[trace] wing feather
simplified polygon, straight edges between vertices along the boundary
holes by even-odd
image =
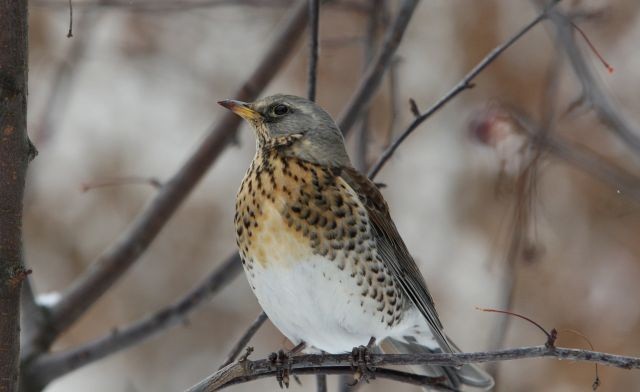
[[[435,338],[444,352],[452,352],[452,348],[444,334],[442,325],[440,321],[432,298],[427,288],[426,283],[420,271],[399,234],[390,216],[387,204],[377,187],[373,182],[353,168],[342,168],[339,175],[344,181],[358,196],[366,208],[372,229],[375,236],[379,254],[404,292],[426,319]]]

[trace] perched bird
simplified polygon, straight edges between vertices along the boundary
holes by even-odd
[[[255,131],[257,142],[256,154],[241,184],[236,201],[235,223],[237,243],[248,280],[260,304],[274,325],[295,345],[303,343],[308,351],[319,350],[329,353],[345,353],[374,339],[378,344],[386,339],[400,352],[453,352],[458,350],[446,336],[423,277],[393,223],[386,203],[375,184],[351,166],[341,132],[331,116],[315,103],[297,96],[279,94],[248,103],[228,99],[219,103],[248,121]],[[424,366],[428,375],[442,377],[450,387],[457,388],[462,384],[489,389],[493,384],[491,377],[475,366],[463,365],[454,367]]]

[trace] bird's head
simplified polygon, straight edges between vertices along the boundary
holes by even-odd
[[[330,166],[350,166],[349,160],[344,144],[344,140],[338,127],[329,114],[313,102],[297,96],[279,94],[260,99],[252,103],[230,100],[219,101],[218,103],[248,121],[252,126],[256,133],[258,148],[265,149],[278,148],[286,155],[293,156],[314,163]]]

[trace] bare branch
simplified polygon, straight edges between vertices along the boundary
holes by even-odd
[[[284,7],[290,6],[295,0],[189,0],[185,1],[167,0],[138,0],[134,2],[129,0],[87,0],[74,2],[74,8],[95,8],[99,7],[110,8],[124,8],[129,11],[140,12],[177,12],[208,8],[219,6]],[[32,3],[37,6],[55,8],[69,7],[69,0],[37,0]]]
[[[489,65],[508,48],[516,42],[530,30],[540,22],[548,17],[548,11],[560,1],[558,0],[553,0],[540,14],[505,42],[499,46],[495,48],[479,63],[451,90],[436,102],[429,110],[417,117],[383,153],[368,173],[370,178],[374,178],[404,140],[421,124],[444,106],[451,100],[463,91],[473,87],[471,82]]]
[[[206,278],[176,302],[157,312],[127,326],[116,330],[102,337],[69,350],[50,354],[45,354],[36,359],[28,369],[29,384],[44,386],[54,379],[109,355],[140,343],[171,327],[178,325],[185,320],[188,315],[204,304],[223,287],[237,277],[242,269],[239,255],[235,253],[230,256]]]
[[[62,298],[51,310],[50,322],[41,332],[31,344],[43,351],[47,349],[57,336],[72,324],[107,290],[119,279],[147,248],[182,202],[233,138],[240,123],[240,118],[229,112],[224,114],[216,126],[212,127],[205,139],[195,152],[170,180],[164,184],[157,194],[120,238],[99,257],[88,271],[71,285],[64,293]],[[278,33],[274,42],[251,75],[234,96],[241,100],[254,100],[283,65],[296,46],[297,39],[305,27],[307,19],[307,5],[303,3],[294,8]]]
[[[316,100],[317,70],[319,47],[319,0],[308,0],[309,24],[309,54],[308,77],[308,98],[311,102]]]
[[[344,135],[348,134],[355,123],[361,111],[368,106],[379,86],[384,73],[391,63],[394,55],[401,41],[405,31],[418,3],[418,0],[404,0],[400,6],[395,20],[389,29],[383,41],[382,47],[367,69],[359,84],[342,114],[339,117],[338,124]]]
[[[484,352],[446,354],[442,353],[396,354],[371,354],[370,365],[374,367],[394,365],[418,365],[457,366],[468,363],[477,363],[547,357],[563,360],[597,363],[606,366],[628,369],[640,369],[640,358],[605,353],[593,351],[558,347],[542,346],[524,347]],[[218,390],[231,385],[250,381],[260,378],[274,376],[277,371],[268,359],[253,361],[247,360],[230,365],[218,371],[195,386],[190,388],[187,392],[208,392]],[[351,365],[352,358],[351,354],[315,354],[295,356],[291,358],[291,368],[295,374],[323,374],[340,369],[346,372],[352,372]],[[433,378],[425,379],[415,379],[420,386],[435,382]],[[375,375],[380,376],[380,368]]]
[[[629,122],[615,106],[603,91],[585,60],[574,39],[573,30],[570,19],[558,12],[552,12],[548,15],[556,27],[558,40],[564,48],[575,73],[581,84],[583,97],[592,107],[600,118],[602,122],[608,126],[614,134],[624,142],[637,154],[640,150],[640,130]]]
[[[373,0],[371,4],[371,8],[368,20],[364,45],[363,56],[364,71],[366,71],[374,56],[377,42],[377,34],[380,16],[383,7],[382,0]],[[359,171],[366,172],[368,166],[367,161],[368,141],[370,129],[370,111],[368,107],[362,110],[360,125],[355,136],[355,148],[354,165]],[[390,63],[390,72],[392,66]]]
[[[316,391],[319,392],[327,392],[327,379],[326,374],[318,374],[316,377]]]
[[[158,178],[152,177],[128,176],[130,177],[118,177],[82,183],[81,186],[81,191],[84,192],[98,188],[127,185],[148,185],[154,188],[159,189],[163,186],[162,182]]]
[[[33,141],[39,145],[48,141],[53,135],[56,126],[61,122],[73,91],[73,85],[87,48],[90,47],[100,14],[94,10],[90,9],[81,15],[76,24],[75,35],[68,49],[64,54],[56,67],[44,107],[33,130]]]
[[[219,369],[220,369],[230,364],[236,360],[238,356],[245,348],[251,339],[264,323],[268,318],[265,312],[263,310],[258,316],[241,337],[236,343],[232,349],[224,362]]]

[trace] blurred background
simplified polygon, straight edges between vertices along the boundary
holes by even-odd
[[[625,191],[638,185],[615,186],[618,178],[605,171],[598,179],[561,153],[536,153],[526,132],[540,128],[564,140],[570,150],[586,151],[596,161],[596,173],[612,166],[634,179],[640,176],[640,155],[614,135],[581,97],[582,87],[556,38],[553,26],[547,22],[536,27],[478,76],[475,88],[463,93],[424,124],[404,143],[378,176],[396,224],[426,278],[448,334],[466,351],[543,344],[546,338],[536,328],[520,320],[478,311],[476,307],[509,308],[560,332],[558,345],[589,348],[584,339],[566,329],[577,330],[588,337],[596,350],[636,356],[640,354],[640,200]],[[86,6],[74,0],[74,38],[67,38],[69,15],[66,1],[32,0],[30,7],[30,59],[29,132],[40,153],[29,169],[26,205],[25,249],[35,289],[45,302],[86,270],[93,259],[117,238],[157,190],[147,183],[124,184],[121,178],[168,179],[192,153],[209,128],[224,112],[215,102],[232,96],[265,52],[292,1],[254,1],[195,7],[166,7],[164,1],[144,1],[148,7],[136,8],[137,1]],[[53,346],[55,350],[73,347],[172,303],[236,249],[232,224],[235,193],[256,148],[251,130],[243,124],[236,144],[229,146],[158,237],[126,276]],[[414,15],[393,64],[372,104],[365,139],[352,132],[348,141],[352,157],[360,165],[374,163],[384,147],[412,121],[409,97],[424,111],[463,77],[483,56],[535,17],[537,10],[532,2],[500,0],[432,0],[422,2]],[[181,326],[76,371],[52,383],[46,391],[181,391],[213,372],[260,310],[243,276],[237,278]],[[575,37],[601,88],[630,123],[640,129],[640,4],[637,0],[583,1],[565,1],[563,6],[615,70],[610,74],[580,36]],[[336,117],[340,113],[362,74],[369,14],[367,1],[339,1],[322,7],[320,21],[321,42],[317,101]],[[590,391],[595,375],[593,365],[534,359],[500,363],[496,391]],[[263,95],[280,92],[305,96],[308,48],[305,39]],[[640,372],[600,367],[601,391],[640,391]],[[268,321],[253,339],[256,359],[284,346],[283,337]],[[419,388],[380,380],[360,388],[364,391],[415,391]],[[277,390],[276,380],[266,379],[229,388],[235,391]],[[388,14],[381,22],[376,36],[380,39],[399,2],[387,1]],[[315,380],[307,375],[290,389],[315,391]],[[330,390],[337,390],[337,377],[329,377]],[[114,186],[94,187],[106,181]]]

